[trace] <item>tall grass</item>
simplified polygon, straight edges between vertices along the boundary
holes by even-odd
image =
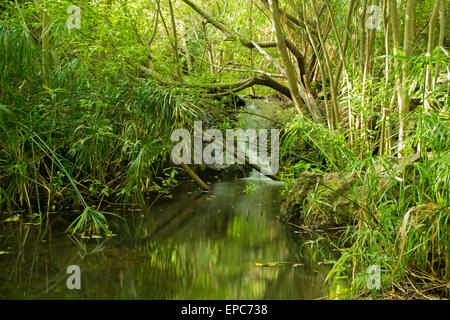
[[[36,212],[45,217],[54,205],[57,209],[63,205],[71,204],[80,207],[81,213],[70,227],[73,232],[81,232],[90,228],[92,232],[108,231],[106,213],[98,209],[105,198],[126,200],[131,197],[142,199],[145,192],[149,191],[157,177],[163,176],[162,170],[167,158],[169,136],[174,128],[183,125],[189,127],[195,108],[170,90],[150,81],[134,86],[120,70],[108,74],[100,81],[86,64],[78,59],[62,63],[46,76],[40,71],[40,52],[27,32],[21,29],[0,24],[0,208],[10,212],[26,208],[31,215]]]
[[[310,166],[305,166],[306,159],[291,160],[293,167],[289,168],[290,172],[296,176],[303,171],[311,169],[311,165],[323,172],[340,172],[344,178],[348,173],[357,179],[352,185],[352,200],[356,205],[353,213],[355,224],[346,227],[339,237],[334,239],[334,245],[341,248],[340,258],[332,262],[334,266],[327,278],[336,286],[342,279],[346,279],[350,296],[371,293],[366,284],[369,275],[366,269],[372,265],[379,265],[382,271],[382,293],[401,288],[407,283],[428,283],[429,287],[434,288],[444,295],[449,295],[445,289],[449,279],[449,232],[448,228],[450,213],[450,131],[449,120],[450,114],[447,106],[441,104],[440,107],[425,112],[421,106],[409,113],[410,129],[408,135],[411,146],[423,145],[421,154],[411,148],[403,160],[393,156],[379,155],[377,151],[370,154],[359,152],[360,145],[350,145],[347,132],[343,129],[332,131],[325,126],[312,123],[309,119],[301,117],[286,125],[282,148],[284,156],[305,155],[311,157]],[[296,162],[302,164],[297,172],[292,172]]]

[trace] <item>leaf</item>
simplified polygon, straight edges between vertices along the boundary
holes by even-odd
[[[255,266],[258,267],[276,267],[287,266],[291,265],[295,267],[298,266],[303,265],[301,264],[290,262],[275,262],[261,263],[255,262]]]
[[[16,222],[20,220],[21,215],[17,214],[19,215],[16,215],[6,219],[6,220],[3,221],[5,222]]]

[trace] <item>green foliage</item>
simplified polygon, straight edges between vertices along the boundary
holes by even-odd
[[[256,191],[257,191],[258,188],[256,184],[252,182],[248,182],[245,187],[244,186],[243,192],[249,195],[250,195]]]
[[[156,1],[59,1],[41,0],[39,8],[34,1],[1,1],[0,18],[0,210],[6,209],[9,213],[25,208],[32,214],[38,212],[40,224],[51,206],[68,204],[80,208],[81,213],[70,226],[73,233],[108,233],[107,213],[99,211],[104,199],[144,201],[145,193],[151,190],[167,196],[172,188],[178,184],[177,170],[168,165],[169,137],[174,128],[191,128],[193,120],[203,116],[210,107],[217,112],[221,104],[213,98],[221,89],[237,91],[230,83],[262,73],[280,73],[275,62],[280,56],[276,47],[264,47],[270,58],[243,47],[241,38],[234,40],[202,19],[182,1],[173,1],[179,49],[177,53],[167,3],[160,0],[161,20],[155,27]],[[342,251],[329,276],[335,288],[345,279],[350,282],[351,293],[367,292],[365,271],[369,265],[379,264],[384,272],[383,287],[393,286],[414,269],[441,281],[448,280],[448,241],[450,137],[449,130],[449,49],[438,46],[427,55],[425,32],[417,32],[411,56],[393,55],[388,32],[375,32],[373,40],[357,19],[351,19],[348,31],[350,37],[343,64],[341,82],[336,85],[337,111],[335,124],[315,123],[307,116],[284,112],[290,120],[284,127],[281,146],[283,191],[284,196],[293,188],[297,177],[306,171],[352,173],[357,179],[352,191],[358,225],[348,227],[337,242]],[[320,52],[335,54],[330,66],[326,66],[324,56],[312,56],[312,40],[293,21],[283,14],[283,29],[304,56],[312,95],[321,108],[332,103],[318,94],[324,85],[329,86],[341,57],[342,34],[329,30]],[[218,1],[211,5],[206,0],[196,3],[223,25],[256,42],[268,42],[274,39],[269,11],[253,1]],[[339,31],[345,27],[349,1],[331,1],[331,11],[313,19],[310,1],[280,1],[283,10],[299,13],[305,4],[307,23],[316,35],[332,16]],[[415,24],[426,31],[434,1],[422,1],[415,11]],[[81,29],[67,29],[67,7],[74,4],[80,6],[82,13]],[[413,102],[409,114],[401,114],[396,105],[397,92]],[[400,150],[405,158],[417,152],[421,159],[412,163],[397,160]],[[267,88],[247,88],[242,93],[263,94],[273,93]],[[220,129],[233,128],[232,120],[222,115]],[[320,237],[307,244],[317,253],[324,238]],[[242,190],[249,195],[256,191],[256,184],[250,183]],[[309,199],[321,204],[324,200],[320,194],[315,194]],[[405,131],[404,145],[399,144],[400,125]],[[177,76],[177,55],[180,61],[183,80]],[[330,68],[329,74],[320,74],[315,66]],[[405,1],[398,5],[402,25]],[[428,71],[433,81],[430,91],[426,80]],[[49,21],[47,26],[42,20],[44,8]],[[242,117],[238,125],[245,126],[248,118]],[[287,84],[279,75],[275,80]]]
[[[311,158],[307,158],[309,162],[315,163],[320,168],[330,167],[335,170],[338,170],[353,162],[356,157],[353,153],[351,149],[348,148],[346,135],[344,131],[330,130],[322,124],[314,123],[311,119],[301,116],[286,125],[285,131],[282,137],[282,143],[280,152],[282,157],[300,152],[307,151],[306,147],[312,148],[316,156]],[[303,162],[299,162],[296,167],[303,169]]]
[[[154,178],[161,179],[167,188],[175,183],[175,170],[168,176],[162,174],[163,165],[167,160],[169,136],[174,128],[190,126],[197,109],[185,98],[181,99],[178,94],[151,81],[134,86],[120,71],[106,76],[107,81],[97,80],[86,63],[78,59],[56,66],[51,74],[44,76],[40,69],[40,53],[35,47],[29,34],[13,26],[0,24],[0,52],[2,71],[0,79],[0,175],[2,179],[0,183],[0,208],[5,206],[11,211],[26,206],[30,212],[43,212],[48,200],[41,199],[43,191],[48,195],[50,207],[56,198],[64,194],[67,200],[83,205],[83,212],[74,222],[74,232],[81,232],[94,226],[98,230],[107,231],[106,219],[100,211],[92,209],[89,204],[96,198],[101,199],[112,196],[122,196],[143,198],[143,193],[149,191]],[[66,184],[71,185],[71,190],[66,188]]]
[[[356,220],[356,225],[347,227],[339,239],[334,240],[336,246],[342,248],[341,256],[333,262],[333,268],[328,277],[332,286],[339,286],[345,279],[350,285],[349,294],[356,295],[363,293],[370,294],[366,282],[368,278],[367,268],[372,265],[380,265],[382,272],[382,290],[390,290],[401,283],[410,272],[419,272],[423,276],[444,281],[448,279],[449,261],[449,234],[448,225],[450,214],[450,186],[449,182],[450,144],[450,132],[448,124],[448,111],[440,112],[433,110],[425,112],[419,108],[409,114],[409,119],[415,126],[415,130],[411,130],[411,145],[422,145],[423,151],[416,162],[408,162],[408,154],[405,161],[389,157],[374,155],[365,156],[349,146],[347,141],[340,133],[318,125],[311,124],[301,118],[287,125],[283,148],[284,155],[291,155],[306,146],[313,149],[319,159],[323,159],[333,171],[339,171],[344,176],[348,173],[353,173],[357,179],[353,187],[353,200],[359,209],[352,213]],[[293,188],[294,177],[307,170],[311,170],[311,162],[297,160],[296,164],[283,169],[282,177],[285,181],[284,194]],[[315,195],[314,201],[324,201],[320,196]]]

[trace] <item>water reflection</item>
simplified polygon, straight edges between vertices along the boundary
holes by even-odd
[[[187,183],[177,190],[175,198],[162,201],[146,211],[129,214],[126,223],[116,223],[116,238],[87,241],[69,238],[64,234],[54,234],[46,244],[27,240],[28,245],[10,254],[0,256],[0,298],[87,299],[310,299],[328,295],[324,282],[328,269],[324,266],[313,265],[300,254],[299,245],[292,236],[292,231],[278,221],[276,217],[279,211],[279,195],[280,185],[257,177],[251,179],[216,183],[209,194],[198,194],[195,185]],[[67,290],[66,285],[66,267],[75,263],[81,267],[82,290]],[[263,267],[255,265],[270,262],[289,262],[293,263],[275,267]],[[244,187],[251,183],[253,192],[245,193]],[[0,243],[2,246],[15,240],[9,238]]]

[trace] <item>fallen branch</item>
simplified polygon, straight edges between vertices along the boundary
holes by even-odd
[[[208,191],[210,190],[210,188],[194,171],[186,164],[182,162],[181,161],[181,166],[191,177],[203,190]]]

